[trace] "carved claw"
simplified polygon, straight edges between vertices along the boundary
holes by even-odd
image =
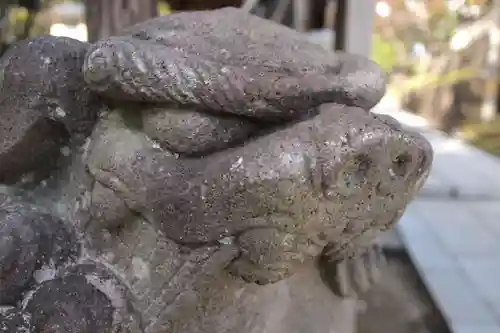
[[[235,275],[242,277],[245,281],[256,283],[261,285],[276,282],[289,277],[303,264],[316,258],[321,248],[318,244],[313,244],[305,237],[291,233],[283,232],[273,228],[256,228],[245,232],[237,238],[237,244],[240,249],[240,255],[230,266],[229,271]]]
[[[324,276],[324,280],[334,293],[343,297],[350,297],[354,298],[367,291],[380,280],[382,270],[385,269],[386,261],[379,244],[373,244],[362,251],[360,250],[358,254],[338,260],[333,260],[327,255],[323,256],[320,265]]]

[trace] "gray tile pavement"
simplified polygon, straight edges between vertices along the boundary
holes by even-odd
[[[426,270],[424,279],[432,295],[438,295],[435,300],[438,306],[445,310],[443,313],[444,317],[457,326],[458,324],[463,325],[482,325],[487,326],[498,325],[497,319],[495,313],[491,310],[489,310],[488,305],[485,301],[476,291],[471,281],[465,276],[458,266],[451,268],[436,269]]]
[[[490,326],[486,325],[487,326],[481,325],[483,326],[473,325],[461,325],[461,326],[454,328],[453,331],[455,333],[500,333],[500,331],[498,327],[494,326]]]
[[[450,327],[453,333],[500,333],[500,159],[487,154],[458,140],[448,138],[435,131],[429,129],[422,120],[404,112],[395,113],[387,109],[379,108],[378,112],[393,114],[405,127],[414,127],[426,136],[435,149],[435,159],[429,180],[417,199],[408,207],[396,231],[400,236],[424,282]]]

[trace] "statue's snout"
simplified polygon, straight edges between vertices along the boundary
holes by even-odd
[[[361,195],[368,193],[371,198],[383,198],[402,192],[412,192],[414,187],[421,182],[422,177],[426,176],[432,161],[432,148],[421,136],[401,129],[395,121],[391,122],[356,108],[344,108],[337,110],[335,115],[324,115],[325,119],[335,117],[322,131],[329,134],[329,139],[319,139],[320,150],[322,185],[325,196],[332,198],[342,196],[346,198]],[[331,138],[331,133],[337,133],[335,138]],[[328,112],[325,108],[322,112]]]
[[[323,238],[330,242],[340,244],[335,248],[340,248],[350,242],[355,238],[368,232],[375,236],[398,221],[407,205],[420,189],[428,176],[432,162],[433,153],[430,145],[421,135],[405,130],[392,118],[378,116],[358,108],[353,108],[325,105],[320,108],[319,117],[323,118],[314,129],[317,145],[317,177],[319,181],[316,187],[318,194],[325,198],[327,203],[321,204],[323,213],[316,216],[315,223],[319,223],[319,228],[323,228]]]

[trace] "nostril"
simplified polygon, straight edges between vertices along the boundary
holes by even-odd
[[[389,170],[391,174],[391,176],[405,177],[407,174],[410,168],[410,166],[412,162],[412,156],[408,153],[404,153],[399,155],[392,161],[391,169]]]
[[[346,196],[350,195],[364,185],[367,181],[369,172],[373,165],[373,163],[369,156],[364,154],[359,154],[346,161],[340,170],[336,172],[333,178],[327,176],[323,185],[324,192],[327,197],[332,198],[339,194]],[[328,179],[333,179],[333,184],[327,180]]]
[[[369,169],[372,165],[372,160],[366,155],[362,154],[356,156],[347,164],[342,173],[342,180],[346,188],[350,188],[359,187],[366,181]]]
[[[379,181],[375,187],[375,193],[377,197],[386,197],[393,201],[394,197],[394,193],[393,192],[394,190],[392,186],[392,182],[386,180],[384,181]]]

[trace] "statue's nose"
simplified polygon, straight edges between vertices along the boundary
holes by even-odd
[[[378,196],[385,196],[405,190],[409,190],[418,184],[420,180],[426,173],[430,167],[432,158],[432,150],[429,144],[420,135],[401,130],[395,121],[388,121],[388,119],[379,119],[369,113],[353,115],[346,113],[346,117],[356,116],[356,121],[349,126],[344,127],[344,131],[340,134],[333,157],[323,165],[323,175],[325,195],[332,198],[338,195],[350,196],[360,191],[369,191]],[[359,112],[356,108],[349,111]]]
[[[368,132],[361,133],[356,137],[351,139],[353,143],[352,149],[347,152],[341,157],[345,161],[339,170],[330,178],[333,182],[326,194],[332,195],[331,190],[349,196],[357,191],[370,191],[377,196],[386,196],[415,186],[420,178],[428,168],[429,160],[429,153],[425,146],[419,145],[412,136],[396,131],[378,128]]]
[[[342,129],[337,138],[323,146],[321,155],[324,159],[322,165],[322,189],[324,196],[339,206],[348,220],[356,221],[360,229],[366,227],[360,220],[371,220],[371,225],[387,224],[397,212],[402,210],[420,188],[428,174],[432,161],[432,149],[429,143],[419,134],[409,132],[400,128],[395,120],[378,118],[374,115],[359,109],[348,108],[344,110],[337,120],[342,126],[335,129]],[[325,156],[326,152],[331,157]]]

